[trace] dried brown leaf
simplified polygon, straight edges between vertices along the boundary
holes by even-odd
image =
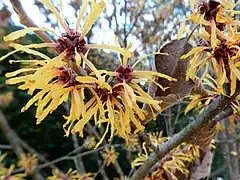
[[[167,44],[163,46],[160,50],[160,52],[167,53],[170,55],[166,56],[159,54],[155,56],[155,63],[154,61],[155,69],[156,71],[162,73],[166,74],[173,77],[177,79],[177,81],[175,82],[170,82],[159,78],[158,81],[162,85],[170,87],[167,91],[163,92],[161,89],[157,89],[157,90],[154,96],[165,96],[169,94],[180,94],[184,93],[185,94],[189,92],[190,90],[194,85],[194,83],[189,81],[186,81],[186,72],[189,61],[189,59],[184,60],[180,60],[181,55],[186,53],[192,49],[192,46],[188,43],[186,42],[186,38],[185,38],[178,40],[174,40]]]
[[[191,50],[192,46],[186,42],[188,38],[183,38],[179,40],[174,40],[160,48],[159,52],[164,53],[168,53],[168,56],[159,54],[155,55],[155,60],[153,64],[153,70],[161,73],[166,74],[177,79],[177,81],[173,82],[167,80],[162,78],[158,78],[157,81],[160,84],[165,87],[170,87],[164,91],[158,87],[154,83],[149,84],[148,93],[155,99],[159,100],[163,100],[162,106],[162,110],[166,109],[173,104],[175,104],[182,99],[187,95],[191,93],[205,93],[201,85],[199,86],[192,81],[186,81],[186,73],[188,65],[190,58],[183,60],[180,59],[181,55],[185,54]],[[147,120],[151,119],[151,115],[148,113]],[[149,106],[143,107],[148,111]]]

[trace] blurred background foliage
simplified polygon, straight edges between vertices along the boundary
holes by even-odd
[[[121,45],[126,46],[128,42],[132,42],[136,49],[136,57],[157,51],[161,45],[175,38],[181,23],[190,13],[189,1],[175,0],[109,0],[107,4],[107,9],[97,22],[94,27],[88,35],[87,40],[90,43],[103,42],[109,38],[113,38],[109,41],[114,41],[114,36],[111,34],[116,34]],[[62,116],[66,110],[66,107],[59,108],[50,115],[40,125],[36,125],[34,114],[35,108],[33,107],[23,114],[19,111],[30,98],[26,92],[18,90],[16,86],[9,86],[4,83],[6,79],[4,74],[19,68],[20,64],[10,64],[7,60],[14,59],[30,59],[29,55],[22,53],[18,53],[11,56],[0,64],[0,104],[1,110],[9,125],[21,140],[28,144],[30,148],[25,148],[25,152],[29,153],[29,149],[36,151],[50,161],[66,155],[67,153],[84,144],[84,139],[75,136],[65,137],[62,127],[64,120]],[[98,172],[96,179],[102,179],[120,177],[122,172],[127,176],[131,171],[131,162],[136,156],[138,151],[131,151],[125,148],[123,140],[114,137],[113,144],[120,144],[115,148],[119,155],[116,163],[107,167],[102,165],[104,160],[101,155],[103,151],[96,151],[88,155],[82,157],[79,162],[83,163],[85,172]],[[158,116],[157,120],[149,122],[146,128],[146,132],[154,132],[163,131],[163,136],[171,136],[179,131],[196,118],[196,112],[188,113],[186,117],[183,112],[186,106],[186,102],[181,102],[167,110]],[[15,13],[10,5],[7,1],[0,0],[0,57],[11,51],[6,43],[2,41],[2,37],[13,31],[23,28],[16,19],[12,18]],[[224,179],[229,179],[231,175],[228,166],[225,165],[227,157],[233,158],[237,158],[238,155],[233,156],[230,151],[225,151],[220,142],[217,145],[212,166],[212,170],[213,180],[220,176]],[[89,59],[100,69],[114,70],[119,63],[115,54],[111,54],[107,52],[95,50],[90,52]],[[6,136],[5,131],[0,131],[0,153],[9,152],[4,162],[7,166],[18,161]],[[55,28],[58,28],[58,24],[52,18],[51,12],[44,7],[38,0],[29,0],[29,3],[34,4],[45,17],[45,22]],[[65,160],[55,164],[62,172],[67,172],[69,168],[77,169],[76,162],[69,160]],[[82,0],[69,0],[65,2],[75,16],[82,3]],[[97,138],[103,132],[89,124],[86,130],[87,136]],[[138,66],[139,69],[150,69],[152,64],[153,56],[149,56],[142,61]],[[35,35],[31,34],[21,39],[22,44],[36,43],[41,42]],[[45,177],[51,174],[51,168],[42,168],[40,172]],[[51,56],[51,50],[45,49],[45,53]],[[87,147],[81,148],[81,153],[88,151]],[[57,7],[59,0],[53,1]],[[72,19],[67,19],[71,23],[75,21]]]

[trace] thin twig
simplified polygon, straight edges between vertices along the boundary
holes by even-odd
[[[105,161],[102,165],[94,175],[93,179],[97,179],[96,178],[100,172],[102,172],[106,164]]]
[[[144,10],[144,7],[147,0],[144,0],[144,2],[142,2],[142,5],[140,10],[138,14],[137,12],[137,15],[133,16],[135,17],[133,24],[130,29],[126,35],[126,37],[124,38],[126,38],[131,34],[134,27],[135,27],[139,17],[140,17]]]
[[[43,164],[38,165],[35,169],[35,171],[37,171],[41,169],[45,168],[52,165],[65,160],[73,160],[77,158],[86,156],[100,151],[103,149],[110,147],[118,147],[122,146],[120,144],[116,144],[112,145],[111,144],[107,144],[107,145],[99,147],[99,148],[88,151],[72,156],[70,156],[71,153],[72,155],[75,150],[74,150],[66,154],[66,155],[51,161]],[[13,173],[20,172],[21,172],[25,169],[20,168],[15,170],[14,169]]]
[[[114,15],[116,29],[115,34],[118,35],[119,33],[119,27],[117,15],[117,6],[116,2],[117,4],[116,0],[113,0],[113,8],[114,6],[113,11],[113,17]]]
[[[225,140],[216,139],[216,144],[223,144],[230,143],[239,142],[240,140],[240,136],[237,137],[232,139],[223,139]]]
[[[102,138],[100,136],[96,130],[96,126],[93,126],[89,123],[88,123],[86,129],[86,130],[89,136],[90,135],[94,135],[94,137],[96,137],[98,141]],[[97,164],[99,168],[100,168],[102,164],[102,160],[100,158],[98,154],[94,154],[94,155],[96,158]],[[108,180],[108,178],[106,173],[104,169],[101,170],[103,171],[100,171],[102,178]],[[103,143],[106,141],[105,138]]]
[[[26,142],[19,137],[18,136],[18,140],[21,146],[25,149],[33,154],[36,154],[39,160],[41,160],[41,161],[46,163],[50,161],[43,156],[43,155],[38,152],[33,148]],[[53,165],[49,166],[52,168],[56,168],[57,167]]]
[[[225,171],[226,171],[226,170],[228,167],[230,163],[229,161],[227,162],[226,162],[223,164],[225,165],[215,171],[211,173],[209,177],[210,179],[215,177],[219,175]]]
[[[84,144],[76,148],[72,151],[67,154],[68,156],[79,153],[83,150],[84,150],[85,146],[84,148]]]
[[[14,151],[18,158],[21,158],[21,155],[25,154],[24,150],[23,149],[20,144],[18,136],[14,130],[10,127],[6,118],[2,111],[0,109],[0,127],[4,133],[4,134],[10,143]],[[33,178],[36,180],[43,180],[43,178],[39,172],[37,171],[33,173]]]
[[[12,147],[13,146],[9,145],[0,144],[0,149],[9,150],[13,149],[12,148]]]
[[[88,131],[92,131],[93,133],[96,137],[98,141],[102,138],[101,137],[100,134],[96,131],[95,127],[93,127],[89,122],[87,125],[88,129]],[[122,170],[120,165],[118,161],[117,160],[113,166],[115,167],[115,168],[120,177],[124,176],[123,170]],[[107,143],[107,142],[104,138],[103,144],[106,145]]]
[[[13,149],[13,150],[20,159],[20,157],[21,155],[25,153],[23,149],[20,145],[18,140],[17,135],[14,130],[10,127],[5,116],[1,110],[0,113],[0,128],[2,129],[2,133],[3,132],[7,139],[10,143]]]
[[[178,122],[179,122],[179,118],[182,112],[181,113],[182,105],[180,104],[179,103],[177,113],[175,117],[175,119],[173,124],[173,128],[172,131],[174,135],[175,128]]]
[[[85,156],[92,154],[96,152],[98,152],[108,147],[118,147],[122,145],[116,144],[114,145],[108,144],[107,145],[99,147],[99,148],[88,151],[78,154],[74,156],[65,156],[60,158],[64,158],[62,159],[65,160],[64,157],[67,159],[74,160],[76,158],[82,157]],[[53,161],[49,162],[50,163]],[[56,161],[55,159],[54,161]],[[57,162],[59,162],[58,160]],[[53,164],[55,164],[54,162]],[[45,165],[44,167],[46,167]]]
[[[85,170],[84,164],[81,157],[77,158],[74,160],[75,165],[77,170],[80,175],[83,174],[85,174],[86,171]],[[77,136],[76,134],[72,134],[71,136],[73,141],[73,145],[76,150],[79,146],[80,148],[78,141]]]

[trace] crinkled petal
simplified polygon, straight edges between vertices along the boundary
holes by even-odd
[[[21,50],[18,49],[13,51],[12,51],[5,55],[0,58],[0,61],[4,60],[4,59],[13,54]]]
[[[86,11],[89,1],[90,0],[84,0],[83,4],[81,8],[78,13],[76,25],[76,32],[79,32],[79,29],[80,23],[83,18],[83,16]]]
[[[92,9],[90,13],[86,19],[84,25],[81,36],[84,37],[88,32],[91,28],[94,23],[100,15],[104,8],[105,8],[105,4],[104,1],[98,2],[97,4],[96,0],[92,0],[92,4],[91,5]]]
[[[24,72],[34,71],[38,71],[37,70],[36,68],[28,68],[24,69],[19,69],[13,72],[10,72],[5,74],[6,77],[12,77]]]
[[[50,9],[57,19],[58,21],[68,34],[69,32],[70,34],[70,31],[65,20],[64,19],[60,14],[58,11],[51,2],[50,0],[41,0],[41,1],[44,5]]]
[[[95,44],[88,44],[87,47],[91,49],[105,49],[113,51],[121,54],[125,57],[128,58],[132,58],[134,55],[134,53],[130,51],[115,45],[107,45],[101,44],[103,45]]]
[[[49,57],[44,54],[34,50],[30,49],[29,48],[19,44],[14,43],[10,43],[10,46],[14,48],[19,51],[23,51],[28,53],[31,54],[38,56],[44,59],[51,59]]]
[[[43,28],[33,27],[29,27],[27,28],[13,32],[12,33],[8,35],[3,37],[3,40],[6,41],[13,41],[21,37],[23,37],[27,34],[31,32],[38,31],[48,31],[53,33],[56,34],[54,30],[50,28]]]

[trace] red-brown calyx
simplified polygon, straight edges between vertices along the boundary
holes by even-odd
[[[65,87],[74,86],[77,84],[79,84],[78,80],[77,82],[76,79],[76,75],[72,69],[67,68],[63,66],[59,68],[56,69],[59,71],[59,75],[57,77],[57,81],[60,85],[61,84],[65,85]]]
[[[108,89],[104,88],[99,88],[96,84],[96,88],[95,86],[94,90],[97,94],[100,99],[104,102],[105,102],[109,99],[112,100],[113,98],[117,98],[117,96],[121,94],[123,89],[123,87],[121,86],[117,86],[112,89],[112,91],[111,93]]]
[[[118,82],[126,82],[126,83],[130,82],[133,78],[131,74],[133,72],[133,68],[132,67],[128,65],[129,66],[123,67],[125,66],[120,66],[114,71],[118,73],[118,76],[116,78]]]
[[[238,49],[233,47],[229,48],[227,44],[225,43],[221,43],[216,49],[215,47],[214,53],[214,57],[218,62],[221,59],[228,59],[228,58],[236,55],[238,51]]]
[[[58,44],[56,48],[56,51],[59,53],[63,53],[61,52],[66,51],[66,57],[69,59],[67,60],[75,61],[75,58],[76,52],[81,53],[84,55],[88,50],[87,46],[86,45],[86,41],[83,39],[80,40],[80,38],[81,34],[79,33],[72,32],[69,34],[64,34],[62,38],[60,38],[57,40]]]
[[[106,100],[107,102],[108,97],[109,99],[110,94],[109,90],[105,88],[101,88],[95,87],[94,89],[100,99],[105,102]]]
[[[223,30],[224,26],[224,25],[225,24],[216,22],[216,16],[218,11],[219,5],[221,5],[220,3],[216,1],[211,0],[207,3],[203,3],[199,4],[198,8],[198,12],[201,14],[204,14],[204,19],[208,21],[214,20],[218,29],[221,31]]]

